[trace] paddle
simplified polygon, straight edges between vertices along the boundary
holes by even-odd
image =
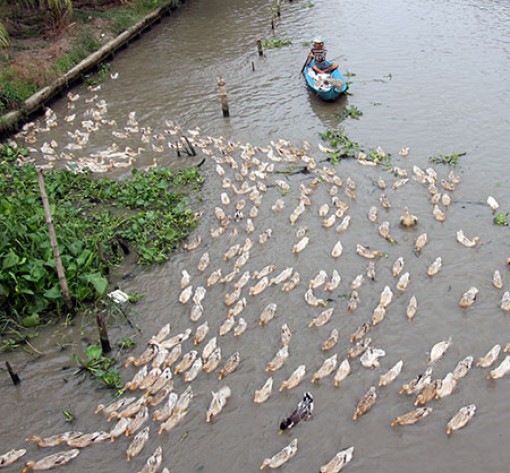
[[[309,64],[310,63],[312,58],[309,56],[308,55],[307,59],[304,64],[301,70],[301,73],[303,73],[305,69]]]

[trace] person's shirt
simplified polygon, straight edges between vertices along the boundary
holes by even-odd
[[[315,62],[321,64],[319,63],[324,63],[326,60],[326,54],[327,50],[323,48],[312,48],[312,50],[311,51]]]

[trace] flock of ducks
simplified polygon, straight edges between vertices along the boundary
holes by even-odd
[[[150,437],[168,435],[185,421],[194,398],[193,383],[218,378],[222,385],[211,394],[204,422],[213,423],[230,402],[240,403],[241,393],[234,388],[236,372],[243,368],[243,351],[226,352],[224,339],[242,337],[247,330],[277,330],[280,337],[272,358],[260,366],[268,375],[263,385],[252,393],[255,405],[267,402],[273,395],[275,376],[288,365],[290,374],[275,385],[279,392],[292,390],[308,380],[314,385],[327,383],[339,390],[354,369],[380,370],[387,352],[372,340],[394,305],[394,297],[407,297],[412,280],[420,275],[407,272],[405,257],[399,256],[389,267],[394,279],[385,284],[369,317],[346,338],[349,348],[326,356],[319,366],[311,368],[290,358],[293,334],[302,330],[320,334],[319,328],[345,316],[336,302],[342,282],[342,258],[347,252],[356,254],[364,268],[348,285],[346,313],[358,312],[362,293],[379,275],[384,264],[384,245],[398,246],[400,234],[413,235],[411,245],[417,258],[427,252],[428,232],[417,231],[421,220],[406,206],[401,208],[396,226],[391,227],[390,214],[397,191],[416,182],[424,188],[430,200],[430,214],[437,222],[445,223],[460,177],[452,171],[442,179],[435,169],[412,166],[412,171],[393,165],[390,172],[397,178],[391,185],[381,175],[373,185],[379,196],[365,214],[381,243],[378,249],[358,242],[353,248],[341,241],[354,226],[349,209],[355,206],[357,186],[351,176],[341,177],[338,170],[306,142],[299,148],[282,139],[262,148],[221,138],[203,137],[194,129],[188,138],[210,162],[211,185],[219,184],[218,201],[205,220],[213,222],[211,228],[202,228],[183,248],[189,252],[189,269],[182,269],[176,303],[189,318],[188,329],[173,333],[169,322],[148,340],[146,349],[137,356],[128,357],[125,364],[136,370],[125,386],[125,396],[108,405],[99,404],[95,412],[104,416],[106,428],[93,433],[65,432],[44,439],[34,434],[26,439],[42,448],[68,446],[66,450],[25,464],[25,470],[46,470],[70,462],[86,447],[128,436],[127,462],[142,454]],[[476,361],[471,353],[463,358],[446,375],[433,378],[434,370],[453,342],[453,336],[435,343],[429,351],[427,368],[401,384],[400,394],[414,398],[415,408],[398,416],[388,424],[404,426],[414,424],[432,414],[431,404],[447,397],[455,391],[475,365],[492,381],[510,373],[510,354],[497,364],[502,352],[510,352],[510,346],[495,345]],[[116,163],[132,163],[143,148],[123,150],[114,143],[103,153],[79,159],[72,153],[85,148],[90,136],[101,127],[117,125],[106,118],[107,104],[95,95],[80,128],[70,135],[70,142],[57,154],[59,145],[48,139],[38,148],[48,163],[73,162],[77,171],[86,167],[97,173]],[[271,244],[273,229],[258,223],[258,214],[271,212],[273,221],[285,221],[287,249],[277,248],[295,262],[292,266],[278,266],[278,260],[260,267],[253,256],[263,254]],[[139,126],[134,113],[129,115],[125,128],[111,132],[119,140],[139,133],[156,154],[174,146],[169,137],[182,132],[171,123],[161,135]],[[379,375],[378,385],[370,386],[352,407],[354,421],[367,414],[377,403],[378,394],[401,375],[405,360],[400,360]],[[335,235],[335,243],[325,249],[331,259],[332,271],[319,270],[306,255],[312,242],[313,230],[302,223],[315,217],[316,229]],[[303,310],[314,313],[302,326],[298,314],[284,320],[279,302],[261,303],[262,298],[277,291],[303,299]],[[294,412],[280,423],[280,434],[313,417],[314,397],[308,390]],[[32,146],[59,122],[55,114],[48,109],[44,126],[29,123],[16,138]],[[259,468],[279,468],[299,452],[296,438],[262,462]],[[320,466],[321,473],[337,473],[353,459],[353,445],[331,453],[330,460]],[[448,436],[467,425],[476,413],[475,403],[460,407],[444,428]],[[164,471],[163,442],[147,457],[141,473]],[[324,354],[335,350],[342,336],[336,326],[316,345]],[[472,251],[484,244],[479,236],[469,237],[459,228],[455,241]],[[460,295],[458,304],[464,310],[475,304],[479,290],[474,285]],[[0,456],[0,468],[15,462],[27,452],[16,448]],[[418,294],[409,294],[405,313],[410,322],[418,315]],[[435,278],[443,269],[442,257],[436,256],[421,277]],[[208,311],[206,303],[213,291],[221,294],[223,313]],[[492,283],[496,291],[502,291],[504,264],[494,271]],[[73,106],[80,97],[68,94],[69,115],[63,121],[74,123]],[[499,304],[502,312],[510,312],[510,291],[504,291]],[[361,166],[377,166],[360,152],[357,161]],[[298,178],[284,178],[289,169],[302,169]],[[499,205],[491,195],[486,204],[495,212]],[[310,267],[317,270],[310,279],[304,277]],[[406,157],[409,149],[403,148],[401,155]],[[221,254],[212,251],[222,246]],[[327,194],[327,201],[317,198]],[[329,152],[321,145],[319,151]]]

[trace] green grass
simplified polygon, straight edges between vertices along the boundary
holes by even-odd
[[[59,74],[64,73],[76,65],[92,53],[99,49],[101,45],[93,30],[87,27],[82,31],[72,43],[71,51],[60,57],[56,62],[56,69]]]

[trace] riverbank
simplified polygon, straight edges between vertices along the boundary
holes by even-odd
[[[83,79],[91,84],[97,83],[108,73],[109,67],[108,61],[118,49],[124,47],[156,22],[182,4],[184,0],[158,0],[149,3],[143,0],[135,0],[129,3],[111,4],[88,4],[77,2],[71,16],[56,29],[48,30],[45,26],[45,15],[36,16],[9,8],[3,15],[10,35],[11,45],[0,60],[0,134],[5,135],[15,130],[23,120],[38,110],[46,103],[75,81]]]

